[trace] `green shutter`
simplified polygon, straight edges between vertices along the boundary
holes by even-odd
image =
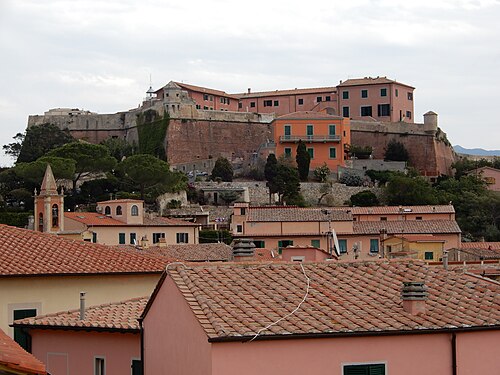
[[[125,233],[119,233],[119,244],[125,244]]]
[[[30,342],[30,338],[28,334],[24,332],[22,328],[14,327],[14,341],[18,343],[22,348],[31,353]],[[13,310],[13,319],[15,320],[22,319],[30,317],[33,317],[37,315],[37,309],[23,309],[21,310]]]
[[[311,246],[318,248],[320,248],[320,240],[311,240]]]
[[[344,367],[343,375],[385,375],[385,364],[369,364],[365,365],[349,365]]]

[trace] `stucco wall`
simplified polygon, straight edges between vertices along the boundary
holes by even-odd
[[[96,332],[49,330],[29,330],[32,337],[32,354],[46,364],[48,372],[52,375],[85,375],[94,374],[94,367],[95,357],[101,357],[105,359],[105,374],[112,375],[131,374],[132,359],[140,360],[140,333],[132,334]]]

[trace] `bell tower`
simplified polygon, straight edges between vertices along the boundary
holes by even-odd
[[[48,163],[41,186],[40,192],[38,195],[35,188],[34,217],[35,221],[34,230],[36,231],[52,233],[56,233],[64,231],[64,197],[62,189],[60,194],[58,193],[55,179],[50,165]]]

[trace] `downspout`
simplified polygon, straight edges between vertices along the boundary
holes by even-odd
[[[144,335],[143,322],[142,318],[140,318],[138,319],[140,330],[140,352],[141,366],[142,374],[144,374]]]
[[[457,375],[457,368],[456,343],[456,333],[454,332],[453,331],[451,339],[452,359],[452,375]]]

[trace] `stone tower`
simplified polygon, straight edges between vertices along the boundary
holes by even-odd
[[[42,232],[55,233],[62,232],[64,229],[64,196],[62,190],[60,195],[58,192],[55,179],[50,165],[48,163],[41,186],[40,193],[35,192],[34,216],[35,220],[34,230]]]

